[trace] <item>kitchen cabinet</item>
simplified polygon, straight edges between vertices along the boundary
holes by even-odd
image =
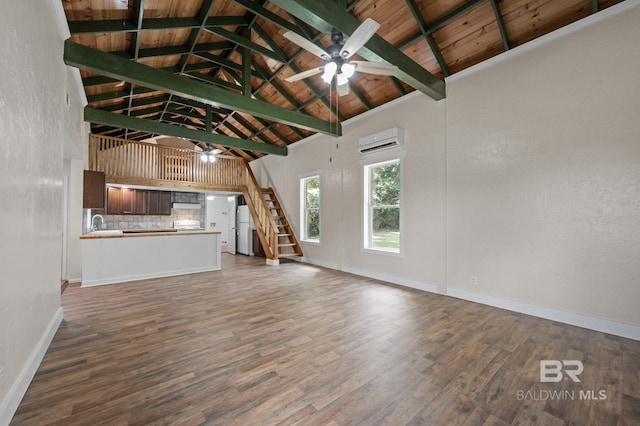
[[[135,214],[136,189],[122,188],[121,191],[121,214]]]
[[[121,214],[121,188],[117,187],[107,187],[107,202],[106,213],[109,215],[117,215]]]
[[[84,170],[83,189],[83,208],[90,209],[105,209],[105,174],[102,172]]]
[[[148,204],[148,215],[170,215],[172,206],[171,199],[171,191],[149,191]]]
[[[115,187],[107,187],[107,214],[112,215],[127,215],[131,214],[142,215],[170,215],[172,206],[171,199],[171,191],[163,191],[145,190]]]
[[[136,190],[135,193],[134,214],[140,215],[144,215],[148,214],[148,200],[150,191],[144,190]]]

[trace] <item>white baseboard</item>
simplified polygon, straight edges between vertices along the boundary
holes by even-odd
[[[292,257],[291,259],[301,262],[323,267],[330,269],[342,271],[348,273],[391,283],[424,291],[435,293],[438,293],[437,285],[422,282],[394,276],[379,273],[357,268],[347,267],[346,266],[340,267],[336,264],[328,262],[319,261],[303,257]]]
[[[334,263],[319,261],[305,257],[302,257],[296,256],[289,259],[291,259],[299,262],[306,263],[334,270],[339,270],[338,265]]]
[[[67,280],[69,284],[73,284],[80,283],[82,282],[81,278],[70,278]]]
[[[0,425],[4,426],[9,424],[28,388],[61,322],[63,318],[63,309],[61,306],[54,315],[42,336],[26,362],[25,366],[11,387],[7,396],[0,406]]]
[[[345,272],[366,277],[388,282],[399,285],[416,289],[433,293],[437,293],[437,285],[427,283],[403,278],[369,271],[356,268],[342,266],[341,270]]]
[[[640,327],[608,320],[583,315],[545,307],[487,295],[481,294],[459,289],[451,288],[447,288],[447,295],[452,297],[475,302],[512,311],[560,322],[635,340],[640,341]]]

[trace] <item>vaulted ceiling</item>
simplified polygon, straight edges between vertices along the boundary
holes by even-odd
[[[202,147],[207,145],[250,161],[266,154],[286,155],[286,146],[317,132],[340,135],[341,122],[416,90],[438,100],[446,97],[445,77],[618,3],[623,0],[220,0],[62,0],[72,37],[65,42],[64,62],[80,69],[88,101],[84,118],[92,124],[92,132],[122,138],[141,140],[160,135],[185,138]],[[319,74],[299,81],[287,82],[286,78],[302,71],[323,66],[325,62],[282,36],[289,30],[324,48],[330,45],[332,31],[337,30],[349,36],[368,17],[381,24],[376,34],[352,59],[386,62],[399,66],[395,76],[374,75],[356,72],[349,82],[349,94],[338,97],[334,86],[324,82]]]

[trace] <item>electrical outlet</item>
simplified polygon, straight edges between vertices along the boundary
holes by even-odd
[[[471,286],[476,287],[478,284],[478,280],[476,276],[471,276],[470,278],[470,282]]]

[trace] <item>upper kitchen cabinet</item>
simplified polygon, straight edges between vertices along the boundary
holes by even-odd
[[[121,199],[121,188],[117,187],[107,187],[107,202],[106,213],[109,215],[117,215],[122,214]]]
[[[149,191],[143,190],[135,190],[134,210],[134,214],[140,215],[144,215],[148,214],[148,207]]]
[[[105,209],[105,173],[86,170],[84,171],[83,192],[83,208],[90,209]]]
[[[130,214],[143,215],[171,215],[171,191],[161,191],[134,189],[115,187],[107,187],[107,214],[114,215],[126,215]]]
[[[172,206],[171,197],[171,191],[149,191],[148,206],[148,214],[153,215],[170,215]]]

